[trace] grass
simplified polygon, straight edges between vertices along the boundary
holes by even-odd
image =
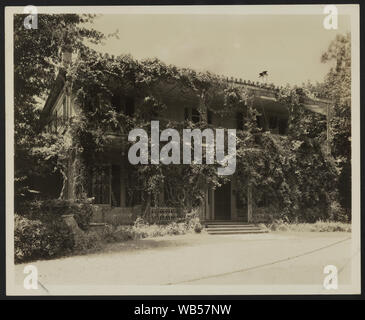
[[[270,231],[293,232],[351,232],[351,223],[346,223],[334,221],[318,221],[314,223],[289,223],[281,221],[276,221],[271,224],[266,226]]]

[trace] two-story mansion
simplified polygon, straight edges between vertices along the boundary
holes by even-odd
[[[130,192],[133,188],[136,177],[132,175],[128,169],[130,165],[124,145],[125,141],[118,133],[109,132],[110,144],[103,158],[90,169],[88,185],[88,195],[94,198],[95,207],[100,209],[95,211],[94,222],[106,222],[111,220],[123,222],[129,222],[131,218],[141,213],[141,198]],[[199,208],[201,220],[230,220],[251,222],[255,216],[255,209],[252,205],[252,194],[248,194],[246,203],[242,204],[237,198],[236,172],[230,181],[216,189],[206,188],[205,197]],[[261,114],[257,118],[257,124],[262,130],[271,132],[278,135],[286,135],[288,128],[288,111],[286,106],[278,102],[275,94],[277,87],[261,82],[244,81],[237,79],[219,77],[232,86],[248,88],[254,94],[253,105]],[[65,72],[60,71],[43,109],[43,118],[45,130],[62,132],[62,119],[71,118],[82,111],[70,84],[66,79]],[[192,122],[198,122],[201,115],[198,111],[199,102],[194,91],[186,89],[182,90],[178,85],[171,82],[165,83],[163,81],[154,88],[166,108],[157,120],[183,121],[188,119]],[[142,100],[138,90],[134,88],[127,94],[114,94],[111,103],[115,105],[115,112],[132,115],[139,110]],[[213,126],[240,130],[243,129],[243,115],[239,112],[227,115],[218,115],[210,111],[208,106],[207,110],[206,121]],[[162,191],[157,202],[152,205],[152,214],[165,216],[171,218],[177,212],[176,208],[170,207],[166,199],[168,195]],[[327,105],[325,101],[308,99],[304,103],[307,109],[326,116]],[[65,199],[73,199],[75,195],[72,179],[68,179],[68,183],[64,195]],[[72,176],[72,168],[68,174]]]

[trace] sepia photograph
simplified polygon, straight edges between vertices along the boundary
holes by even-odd
[[[318,295],[361,294],[360,261],[360,34],[358,5],[312,5],[161,6],[5,6],[6,230],[6,294],[11,296],[100,295],[232,295],[313,294]],[[143,306],[134,312],[140,315],[158,314],[164,317],[172,310],[153,310]],[[203,311],[208,313],[229,314],[229,304]]]

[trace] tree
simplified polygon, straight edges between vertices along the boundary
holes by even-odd
[[[16,204],[25,198],[30,189],[35,189],[34,178],[42,175],[42,169],[49,175],[53,170],[52,158],[45,162],[40,156],[33,156],[32,147],[42,144],[42,138],[38,133],[39,120],[40,116],[39,104],[45,97],[51,88],[54,80],[62,65],[62,51],[67,45],[75,51],[82,53],[88,50],[87,42],[100,43],[105,37],[102,33],[86,27],[84,23],[91,22],[95,17],[91,15],[61,14],[53,15],[42,15],[38,15],[38,29],[26,29],[23,24],[25,15],[14,15],[14,105],[15,127],[15,190]]]
[[[324,83],[324,92],[334,103],[330,113],[330,134],[331,152],[338,164],[341,172],[339,179],[338,189],[339,189],[341,205],[349,211],[351,208],[351,37],[349,33],[345,35],[338,35],[331,43],[327,51],[322,56],[322,63],[332,63],[333,65],[326,77]]]

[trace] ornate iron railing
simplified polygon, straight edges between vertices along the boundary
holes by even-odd
[[[183,219],[180,208],[174,207],[151,207],[150,209],[150,213],[148,218],[149,222],[156,223],[166,223],[174,221],[178,221],[182,219]]]

